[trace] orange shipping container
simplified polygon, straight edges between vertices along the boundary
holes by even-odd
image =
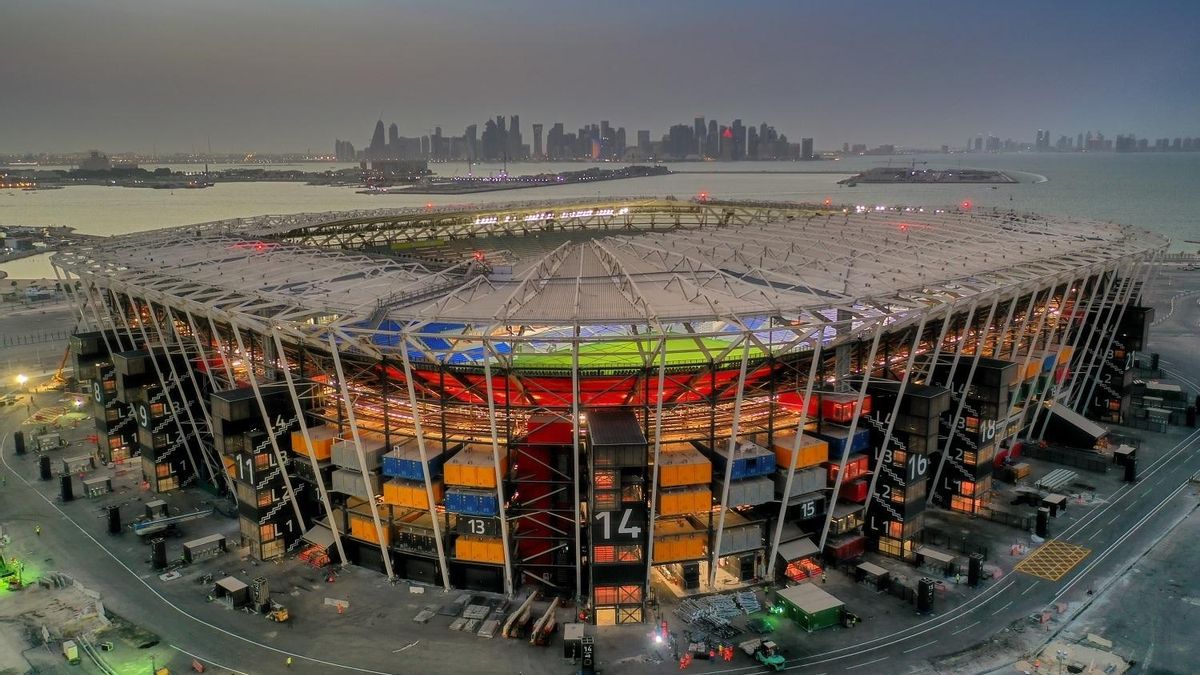
[[[672,444],[663,448],[659,457],[659,487],[674,487],[692,485],[709,484],[712,480],[712,466],[710,460],[689,444]]]
[[[326,461],[330,459],[332,445],[337,435],[336,428],[325,426],[311,428],[307,432],[312,443],[313,451],[312,456],[319,461]],[[294,453],[302,455],[310,455],[308,454],[303,432],[295,431],[291,433],[291,448]]]
[[[387,504],[425,510],[430,509],[424,482],[393,479],[383,484],[383,501]],[[441,481],[433,481],[431,485],[435,503],[440,503],[444,497],[444,487]]]
[[[657,511],[660,516],[686,515],[710,511],[712,504],[712,496],[711,489],[707,486],[699,487],[663,490],[658,493],[658,502]]]
[[[469,445],[445,462],[444,469],[445,484],[469,487],[494,489],[496,485],[496,474],[492,448],[484,444]],[[507,451],[501,447],[499,455],[501,475],[506,476],[508,472]]]
[[[707,542],[707,535],[705,531],[696,528],[685,519],[665,519],[656,521],[653,559],[653,563],[660,563],[704,558]]]
[[[801,439],[802,443],[797,453],[794,468],[800,469],[817,465],[828,460],[829,453],[828,442],[807,434]],[[788,470],[792,455],[792,450],[797,436],[791,432],[786,434],[777,434],[774,438],[774,450],[776,457],[778,470]]]
[[[380,543],[377,535],[377,531],[373,520],[370,516],[351,511],[349,514],[349,534],[355,538],[373,543]],[[390,533],[387,523],[383,521],[382,528],[385,544],[390,544]]]
[[[460,560],[489,563],[503,564],[504,558],[503,539],[494,537],[459,536],[455,543],[455,557]]]

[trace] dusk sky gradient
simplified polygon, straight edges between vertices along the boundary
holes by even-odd
[[[1049,128],[1053,137],[1089,130],[1145,136],[1200,136],[1200,2],[919,2],[873,2],[533,1],[442,2],[271,0],[0,0],[0,152],[203,150],[209,136],[214,152],[332,151],[335,136],[365,146],[377,118],[398,122],[401,135],[422,135],[438,124],[448,136],[494,115],[520,114],[527,141],[532,123],[564,122],[568,130],[603,119],[627,128],[628,139],[647,127],[657,139],[671,123],[705,117],[773,125],[793,140],[812,135],[818,149],[840,148],[843,142],[931,147],[959,146],[976,133],[1032,141],[1036,128]]]

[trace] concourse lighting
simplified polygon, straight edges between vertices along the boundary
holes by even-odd
[[[24,374],[17,374],[16,379],[18,385],[24,386],[28,381],[29,378]]]

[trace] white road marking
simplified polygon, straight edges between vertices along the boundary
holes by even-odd
[[[1108,521],[1107,525],[1110,525],[1114,523],[1120,516],[1118,515],[1113,517],[1110,521]]]
[[[1041,582],[1035,582],[1019,594],[1023,596],[1038,586]]]
[[[957,630],[952,632],[951,635],[956,635],[967,630],[976,626],[981,622],[977,621]]]
[[[1010,601],[992,613],[992,617],[998,614],[1006,609],[1011,605],[1013,601]]]
[[[887,657],[882,657],[871,661],[870,661],[851,666],[847,666],[845,670],[851,670],[883,661],[887,659]]]
[[[933,644],[937,642],[937,639],[931,641],[903,651],[903,653],[909,653],[920,649]]]

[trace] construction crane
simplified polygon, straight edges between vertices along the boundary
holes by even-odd
[[[67,383],[64,373],[66,365],[70,356],[70,345],[65,350],[58,366],[47,387],[51,390],[57,390],[65,388]]]

